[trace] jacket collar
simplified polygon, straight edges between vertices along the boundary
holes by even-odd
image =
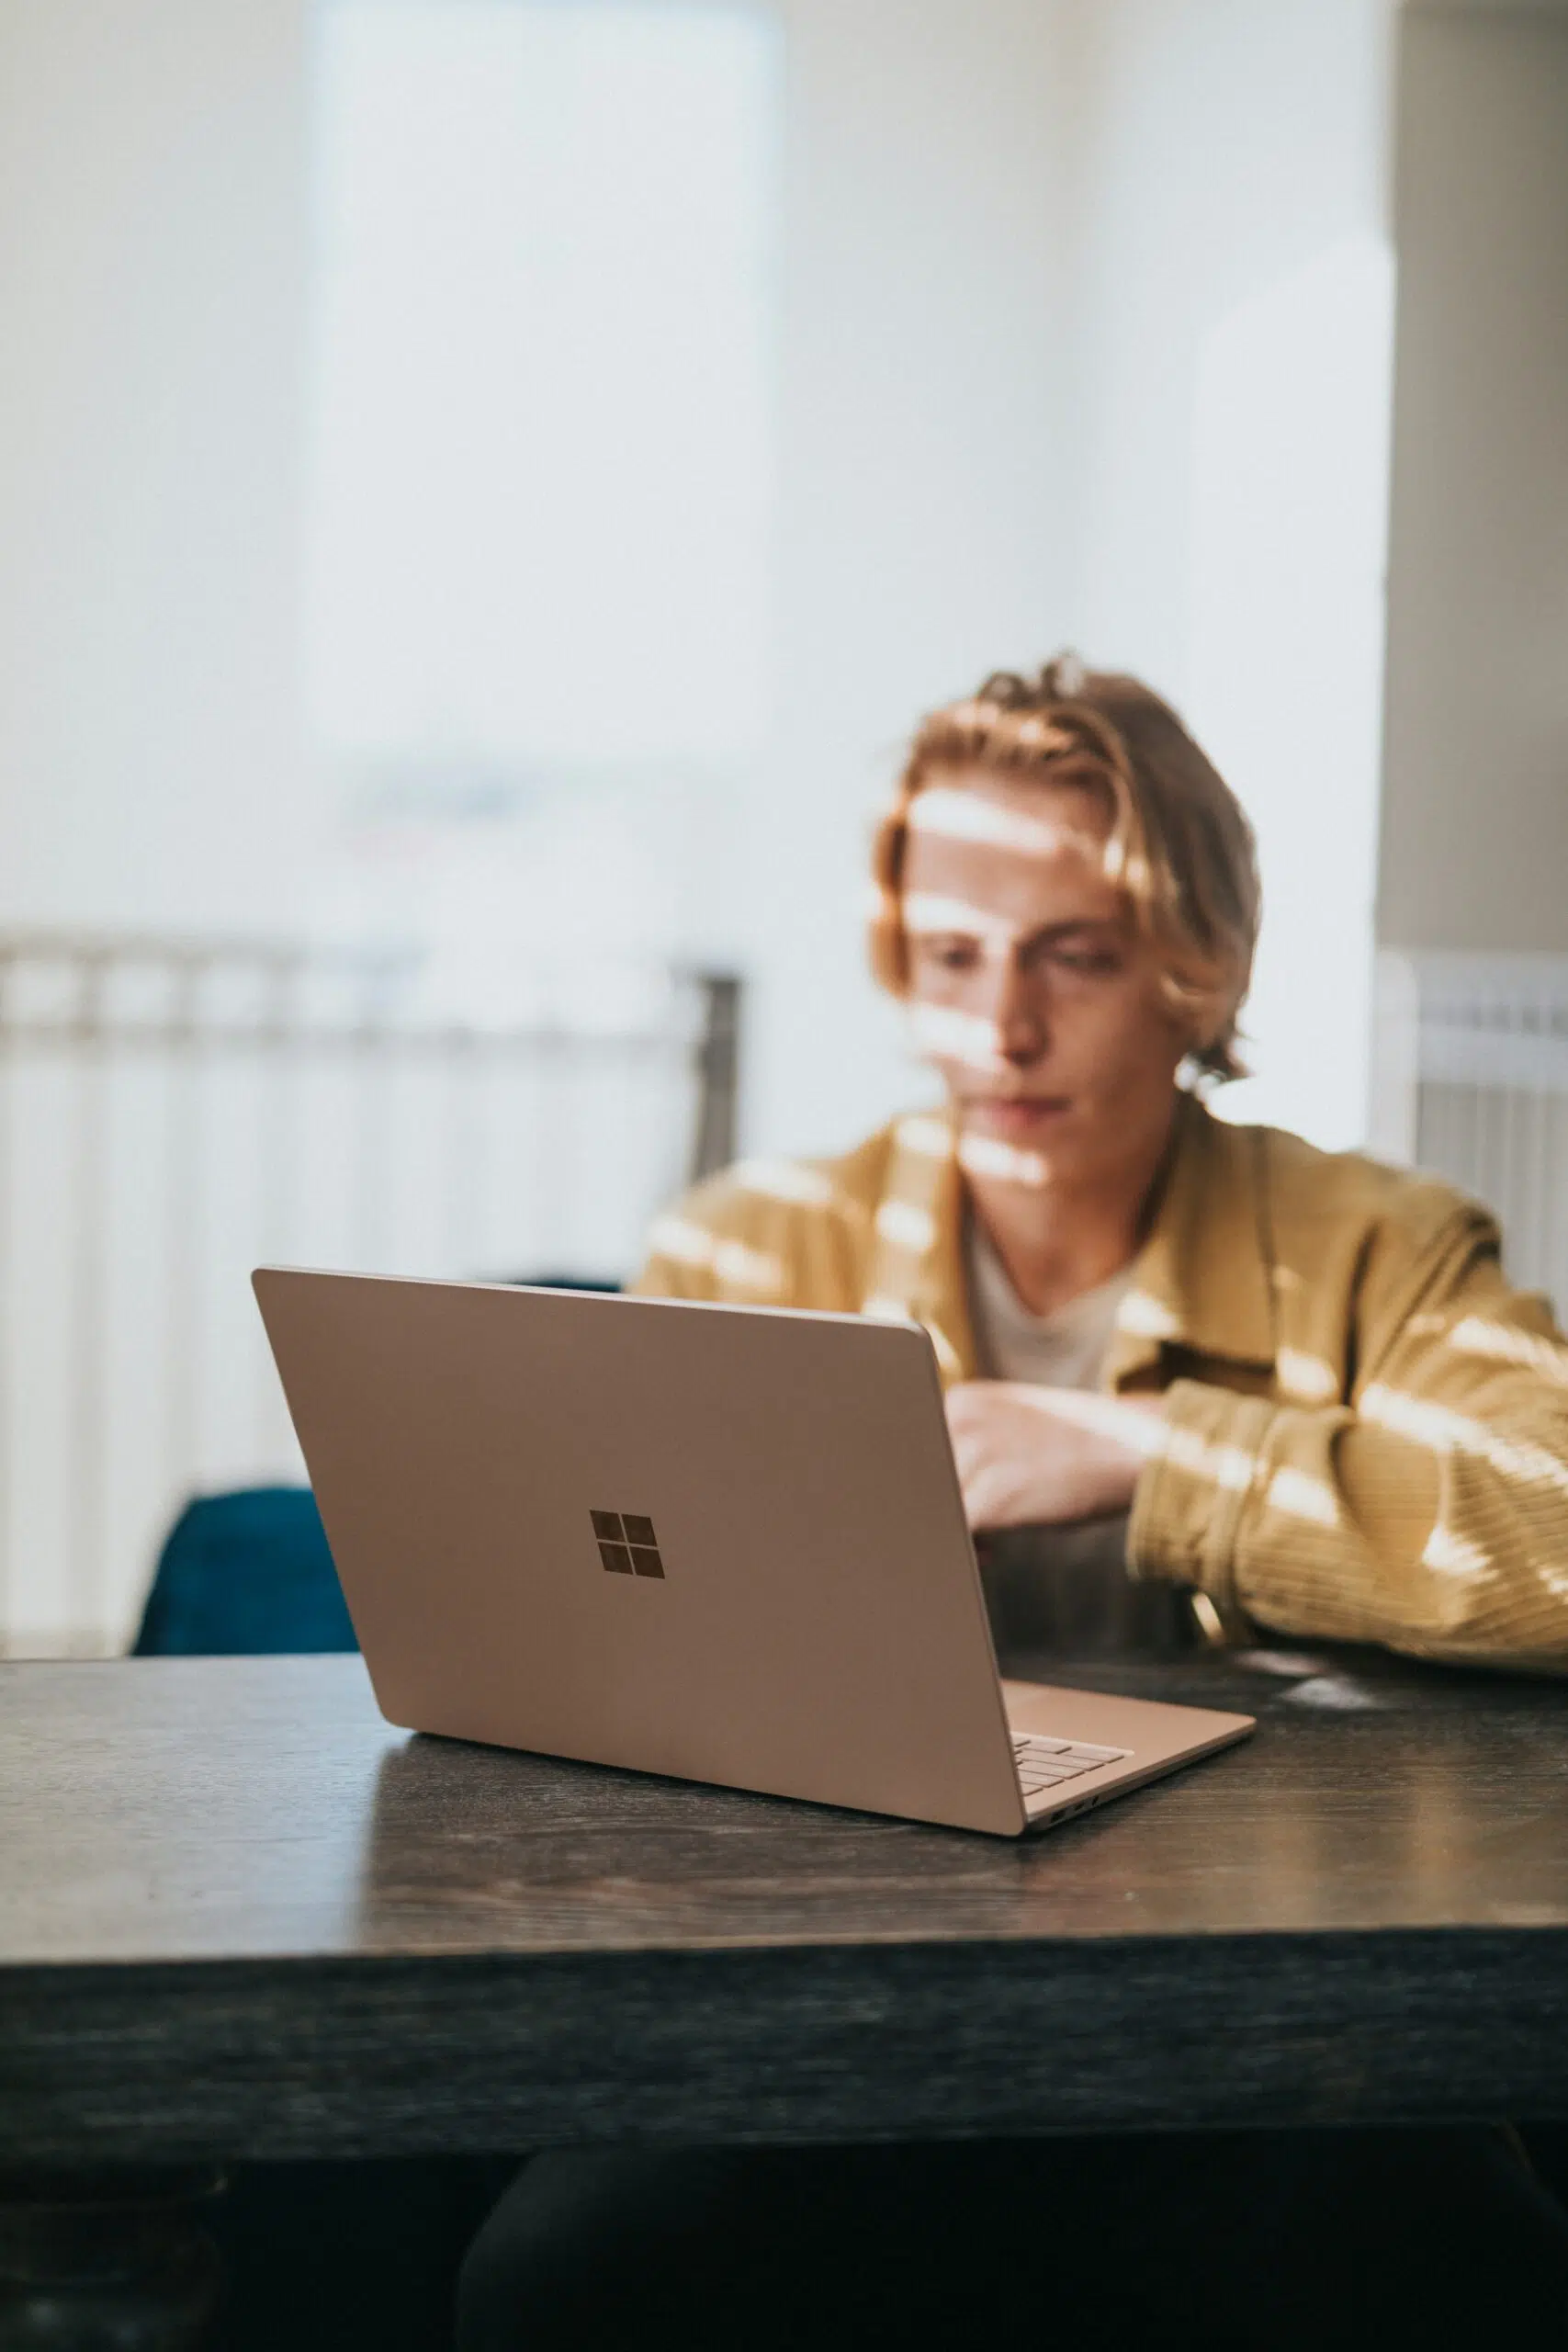
[[[1179,1104],[1171,1154],[1155,1218],[1122,1299],[1104,1376],[1106,1387],[1120,1386],[1173,1349],[1234,1363],[1273,1363],[1276,1344],[1263,1132],[1220,1123],[1192,1096]],[[956,1157],[956,1129],[951,1114],[940,1110],[906,1115],[892,1125],[884,1185],[874,1212],[874,1234],[864,1306],[867,1314],[921,1322],[931,1334],[944,1381],[972,1378],[977,1372],[977,1353],[968,1304],[963,1250],[963,1187]]]
[[[1234,1126],[1215,1119],[1197,1098],[1184,1094],[1179,1107],[1161,1198],[1121,1306],[1105,1376],[1107,1386],[1116,1386],[1171,1349],[1227,1362],[1271,1365],[1276,1352],[1276,1323],[1270,1260],[1264,1130]]]
[[[874,1211],[874,1227],[863,1312],[873,1317],[921,1322],[931,1336],[944,1384],[976,1376],[977,1353],[968,1306],[963,1253],[964,1189],[956,1159],[956,1126],[950,1112],[940,1109],[904,1115],[893,1123],[882,1191]]]

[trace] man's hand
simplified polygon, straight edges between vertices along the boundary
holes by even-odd
[[[947,1416],[969,1524],[976,1530],[1025,1524],[1059,1524],[1111,1516],[1130,1508],[1139,1470],[1162,1443],[1163,1421],[1158,1398],[1127,1398],[998,1381],[975,1381],[953,1387],[946,1398]]]

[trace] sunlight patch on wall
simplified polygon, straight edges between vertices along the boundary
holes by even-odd
[[[424,759],[465,765],[468,785],[520,763],[734,759],[758,741],[767,704],[774,201],[780,70],[776,29],[761,12],[677,6],[376,5],[340,0],[319,17],[317,138],[318,266],[310,651],[316,727],[330,752],[374,763]]]
[[[1243,1019],[1254,1078],[1216,1093],[1221,1115],[1284,1124],[1329,1149],[1358,1146],[1366,1134],[1380,759],[1393,261],[1384,241],[1365,233],[1343,239],[1228,316],[1207,343],[1197,385],[1192,503],[1192,603],[1188,714],[1201,740],[1247,808],[1258,835],[1265,914],[1253,991]]]
[[[326,0],[315,17],[315,277],[304,650],[324,837],[308,921],[322,938],[418,946],[428,1015],[479,1026],[532,1017],[545,993],[614,1024],[670,961],[692,957],[716,929],[702,878],[723,859],[770,717],[782,53],[768,12],[679,5],[539,6],[518,0]]]

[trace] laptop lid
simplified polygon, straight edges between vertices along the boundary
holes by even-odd
[[[265,1269],[254,1283],[378,1702],[391,1722],[429,1732],[1008,1834],[1025,1820],[983,1600],[949,1444],[934,1353],[924,1330],[852,1317]]]

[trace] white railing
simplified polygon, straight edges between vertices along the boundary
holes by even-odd
[[[1513,1280],[1551,1296],[1561,1313],[1568,1308],[1568,956],[1557,955],[1401,954],[1386,951],[1379,956],[1371,1143],[1384,1156],[1442,1174],[1493,1206],[1503,1222],[1506,1262]]]
[[[618,1277],[632,1268],[649,1213],[682,1182],[729,1158],[733,1141],[738,983],[720,976],[624,975],[620,1013],[591,1026],[563,1014],[488,1030],[422,1017],[416,956],[130,939],[0,934],[0,1651],[30,1656],[117,1652],[130,1638],[163,1532],[191,1492],[302,1475],[248,1285],[252,1266],[268,1261],[460,1277]]]

